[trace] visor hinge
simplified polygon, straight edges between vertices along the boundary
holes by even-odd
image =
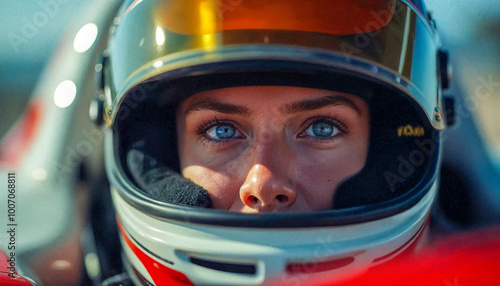
[[[451,66],[449,62],[449,56],[447,51],[445,50],[439,50],[438,53],[439,68],[440,72],[441,84],[442,89],[446,89],[449,88],[452,75],[452,71]]]
[[[427,12],[427,18],[430,25],[434,30],[437,30],[437,26],[435,21],[432,16],[432,13],[431,12]]]
[[[444,110],[445,112],[446,122],[448,126],[452,126],[455,122],[456,121],[455,112],[455,101],[454,97],[450,95],[446,95],[445,97],[444,95]]]
[[[89,116],[92,121],[98,126],[101,127],[104,122],[104,98],[98,95],[93,98],[92,98],[89,109]]]
[[[89,111],[89,117],[96,125],[100,127],[104,123],[106,114],[105,113],[105,73],[104,73],[108,58],[107,53],[103,53],[99,58],[95,66],[95,73],[96,91],[97,95],[93,98],[90,104]]]
[[[94,69],[95,69],[95,80],[97,85],[97,89],[101,92],[103,92],[105,87],[105,69],[108,62],[109,55],[105,50],[98,59]]]

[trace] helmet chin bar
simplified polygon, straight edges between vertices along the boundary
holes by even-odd
[[[263,283],[275,283],[280,284],[302,280],[307,281],[308,276],[326,274],[343,278],[392,259],[413,247],[424,230],[429,214],[431,203],[437,191],[437,183],[434,183],[430,191],[418,202],[416,206],[396,215],[378,220],[343,226],[269,229],[270,228],[224,227],[163,219],[144,214],[126,202],[114,187],[112,190],[112,197],[115,204],[125,258],[139,282],[142,278],[157,285],[165,285],[166,279],[186,279],[196,285],[251,285]]]

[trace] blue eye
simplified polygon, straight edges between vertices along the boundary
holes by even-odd
[[[338,134],[340,131],[334,124],[327,122],[322,120],[322,121],[315,122],[309,125],[305,132],[307,136],[323,138],[329,138],[334,136]]]
[[[226,124],[220,124],[222,125],[217,125],[212,127],[206,131],[206,134],[212,139],[219,140],[223,140],[230,139],[236,136],[240,135],[236,128],[230,125]]]

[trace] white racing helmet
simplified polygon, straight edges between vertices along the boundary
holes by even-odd
[[[385,262],[412,250],[425,229],[438,187],[441,132],[446,126],[441,91],[447,85],[446,54],[441,50],[435,29],[420,1],[385,0],[320,0],[312,1],[292,0],[274,1],[252,0],[129,0],[124,3],[113,28],[108,49],[102,63],[102,114],[94,117],[106,125],[106,166],[123,249],[123,259],[133,282],[145,285],[253,285],[261,284],[298,285],[318,276],[344,277]],[[368,154],[364,168],[335,189],[333,209],[324,211],[287,213],[246,214],[213,209],[208,192],[180,175],[175,126],[176,108],[181,101],[198,92],[229,87],[267,85],[317,88],[352,94],[363,98],[370,108],[370,134]]]

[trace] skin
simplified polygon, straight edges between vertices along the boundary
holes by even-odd
[[[319,89],[277,86],[257,86],[227,88],[197,93],[182,102],[177,111],[178,146],[182,175],[208,190],[214,209],[251,213],[320,211],[333,208],[333,196],[338,185],[347,178],[359,172],[365,166],[369,139],[369,109],[367,103],[357,96]]]

